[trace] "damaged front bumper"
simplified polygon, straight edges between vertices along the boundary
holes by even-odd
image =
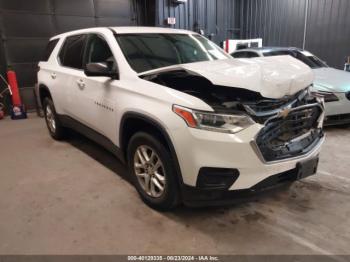
[[[220,189],[208,189],[197,187],[193,187],[185,185],[182,186],[182,198],[185,205],[194,207],[211,206],[230,204],[238,203],[247,199],[252,196],[256,197],[257,195],[267,191],[312,175],[316,174],[319,160],[318,154],[316,155],[306,161],[298,162],[294,168],[268,177],[259,182],[250,188],[234,190]]]
[[[174,134],[175,145],[179,160],[183,178],[182,193],[183,200],[187,205],[196,206],[229,203],[235,202],[243,196],[258,192],[285,182],[297,180],[316,173],[318,162],[318,156],[325,138],[322,128],[324,116],[324,106],[322,100],[315,99],[304,104],[297,103],[293,106],[282,107],[277,114],[267,117],[262,115],[260,121],[264,124],[258,123],[236,134],[224,134],[194,129],[177,130]]]
[[[187,160],[188,167],[198,174],[193,177],[186,173],[185,180],[181,187],[183,202],[189,206],[202,206],[228,204],[235,203],[245,198],[278,186],[301,179],[316,173],[318,162],[318,157],[326,136],[322,136],[316,142],[312,149],[308,153],[291,158],[277,161],[267,162],[261,157],[253,146],[253,142],[249,143],[241,142],[222,142],[221,146],[216,147],[212,144],[202,145],[200,149],[186,150],[189,151],[194,151],[198,153],[196,157]],[[203,167],[211,167],[204,169],[209,170],[207,179],[200,177]],[[310,168],[306,170],[302,168],[305,164],[310,162],[314,163],[310,172]],[[228,175],[234,179],[227,179]],[[233,150],[235,146],[239,150]],[[250,147],[244,148],[250,144]],[[189,158],[189,155],[184,156]]]

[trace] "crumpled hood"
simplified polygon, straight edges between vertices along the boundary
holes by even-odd
[[[182,64],[154,70],[139,74],[145,75],[168,71],[181,70],[185,70],[194,74],[202,76],[209,80],[215,85],[242,88],[260,93],[263,97],[277,99],[285,96],[292,95],[312,84],[314,76],[311,69],[303,63],[289,56],[276,56],[272,57],[268,57],[249,59],[229,59]]]
[[[350,91],[350,72],[348,72],[332,68],[318,68],[320,69],[315,69],[313,70],[315,75],[314,85],[316,90],[322,91],[337,92],[346,92]]]

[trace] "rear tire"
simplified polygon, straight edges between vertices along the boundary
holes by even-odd
[[[152,208],[163,211],[175,208],[179,203],[180,196],[178,186],[178,182],[176,177],[176,173],[173,160],[167,148],[155,137],[147,133],[139,132],[131,137],[128,147],[127,153],[129,170],[134,184],[143,201]]]
[[[65,129],[60,122],[55,109],[53,102],[50,98],[46,97],[43,102],[43,105],[44,115],[47,127],[52,138],[56,140],[61,140],[65,137],[66,131]]]

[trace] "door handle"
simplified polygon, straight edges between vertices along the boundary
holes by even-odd
[[[79,79],[78,81],[77,79],[77,84],[80,89],[81,89],[85,88],[85,84],[83,80],[84,79]]]
[[[56,73],[52,73],[51,76],[52,79],[56,79],[57,76]]]

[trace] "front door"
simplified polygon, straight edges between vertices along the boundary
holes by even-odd
[[[114,80],[109,77],[89,77],[84,74],[82,76],[76,77],[75,81],[77,93],[76,98],[76,103],[79,108],[77,112],[79,112],[79,118],[83,120],[86,125],[103,135],[111,140],[115,137],[116,127],[116,119],[114,95],[117,90],[116,86],[119,80]],[[84,63],[83,68],[88,63],[98,63],[111,62],[116,66],[116,61],[107,42],[105,40],[103,36],[96,34],[89,34],[85,51],[83,62]]]

